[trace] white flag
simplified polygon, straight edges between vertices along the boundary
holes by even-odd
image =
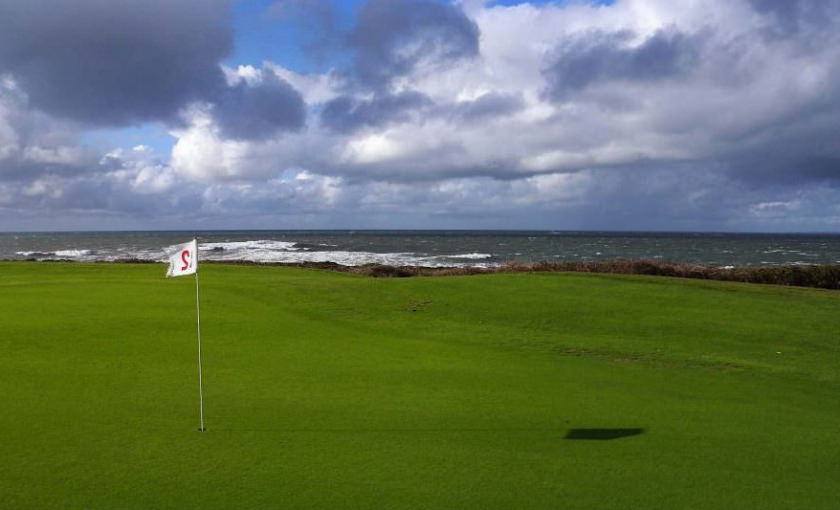
[[[190,275],[196,273],[198,264],[198,255],[197,242],[195,239],[190,242],[182,244],[171,246],[164,249],[169,259],[169,267],[166,276],[171,277]]]

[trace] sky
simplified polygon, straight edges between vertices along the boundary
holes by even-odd
[[[315,229],[503,229],[840,232],[840,0],[616,0],[612,1],[358,0],[142,0],[0,0],[0,230]]]

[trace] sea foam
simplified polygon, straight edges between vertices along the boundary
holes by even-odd
[[[198,246],[201,251],[224,251],[247,250],[255,249],[289,251],[292,250],[299,250],[296,247],[297,243],[285,241],[265,240],[255,240],[253,241],[219,242],[202,243]]]
[[[443,257],[449,258],[458,259],[475,259],[475,260],[492,258],[493,254],[481,253],[469,253],[465,254],[447,255]]]

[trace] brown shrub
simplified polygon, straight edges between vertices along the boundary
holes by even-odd
[[[728,281],[835,289],[840,289],[840,265],[788,266],[757,267],[747,266],[732,269],[698,264],[685,264],[648,260],[617,259],[597,262],[541,262],[529,264],[518,262],[509,262],[498,266],[488,267],[433,267],[370,265],[355,267],[342,267],[342,271],[362,274],[374,277],[451,276],[493,273],[528,272],[578,272],[616,274],[630,274]]]
[[[402,278],[406,277],[459,276],[494,273],[555,272],[577,272],[615,274],[630,274],[727,281],[832,289],[840,289],[840,264],[818,265],[795,265],[760,267],[756,266],[745,266],[729,269],[721,267],[698,264],[676,263],[652,260],[615,259],[595,262],[548,262],[526,263],[512,261],[497,266],[487,267],[448,267],[394,266],[378,264],[368,264],[360,266],[346,266],[331,262],[267,263],[244,261],[206,261],[202,263],[219,264],[264,266],[262,265],[308,268],[358,274],[378,278],[389,277]],[[119,259],[114,263],[161,263],[153,260],[138,259]]]

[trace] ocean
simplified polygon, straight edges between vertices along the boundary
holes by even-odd
[[[206,260],[248,261],[273,263],[330,262],[351,266],[371,263],[438,267],[447,266],[490,266],[512,261],[525,262],[592,261],[618,259],[645,259],[726,267],[782,265],[840,264],[840,234],[760,234],[558,231],[415,231],[243,230],[239,231],[163,232],[148,231],[108,232],[32,232],[0,233],[0,260],[41,260],[110,261],[126,259],[164,260],[163,247],[198,237],[201,257]]]

